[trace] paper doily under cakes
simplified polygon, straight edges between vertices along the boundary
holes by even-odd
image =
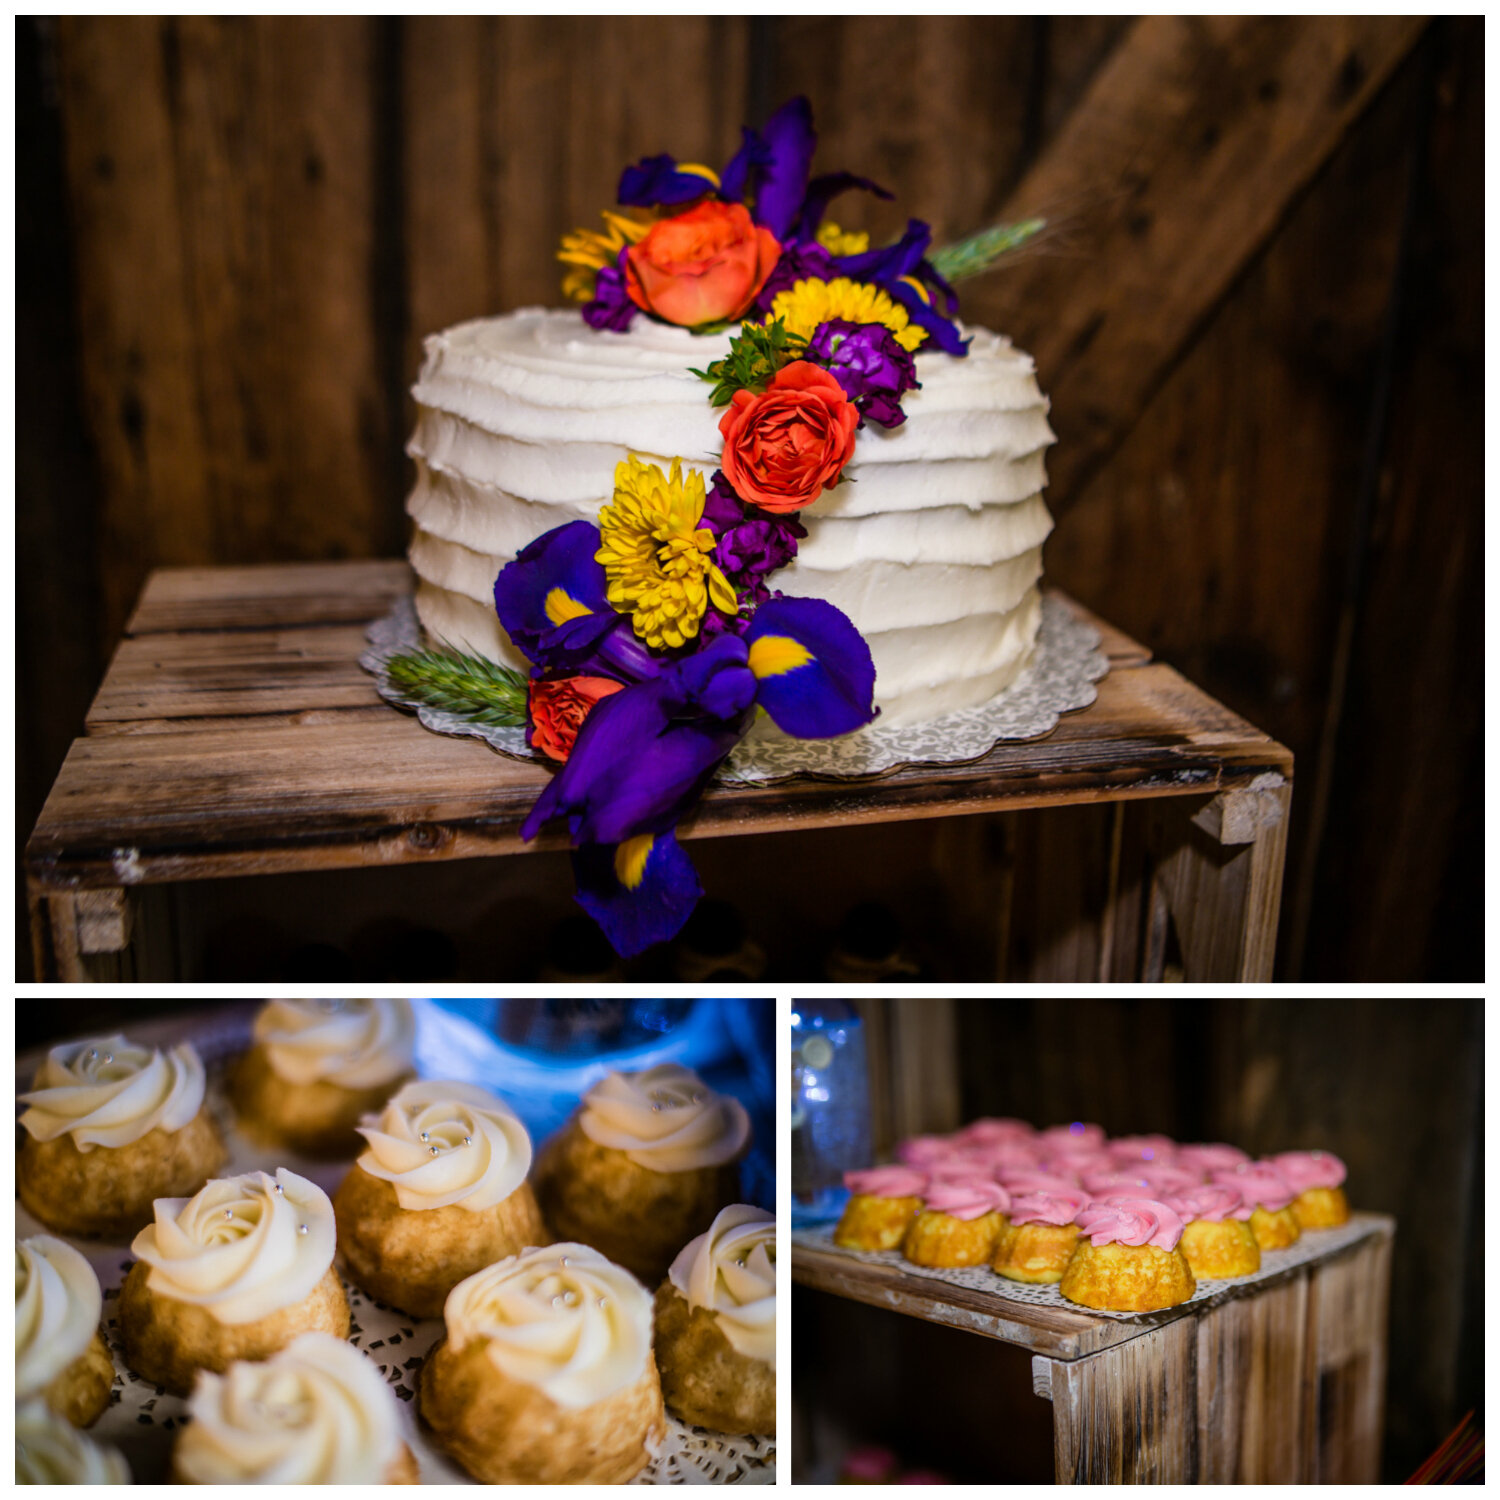
[[[959,764],[979,759],[1000,742],[1030,740],[1051,732],[1062,714],[1089,706],[1097,697],[1097,682],[1108,673],[1108,659],[1098,650],[1100,635],[1056,598],[1043,595],[1041,625],[1033,662],[1012,685],[989,702],[919,724],[891,727],[876,723],[835,740],[814,741],[753,735],[738,744],[714,780],[727,784],[769,784],[799,775],[846,779],[875,775],[907,765]],[[393,705],[415,711],[424,726],[439,733],[476,737],[511,757],[549,765],[527,747],[524,728],[479,725],[460,715],[418,704],[392,683],[385,669],[388,658],[427,647],[411,598],[404,597],[366,632],[371,645],[360,657],[360,665],[375,677],[378,693]]]
[[[851,1250],[834,1243],[831,1230],[793,1230],[792,1245],[890,1267],[910,1274],[993,1295],[999,1305],[1008,1302],[1068,1310],[1077,1313],[1125,1321],[1157,1318],[1159,1313],[1116,1312],[1086,1308],[1063,1297],[1056,1284],[1037,1285],[1008,1281],[986,1266],[951,1269],[921,1267],[906,1261],[899,1251],[872,1252]],[[1260,1270],[1252,1275],[1230,1279],[1199,1279],[1194,1295],[1182,1307],[1207,1300],[1228,1287],[1246,1287],[1359,1241],[1369,1233],[1368,1225],[1355,1219],[1340,1228],[1305,1231],[1295,1245],[1282,1250],[1263,1250]]]

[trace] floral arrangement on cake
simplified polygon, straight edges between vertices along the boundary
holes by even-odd
[[[986,269],[1041,228],[1041,221],[1000,226],[933,253],[930,226],[913,218],[896,242],[879,248],[826,219],[832,200],[854,188],[890,199],[880,185],[845,171],[811,175],[816,136],[806,98],[784,104],[759,131],[750,129],[722,172],[659,154],[625,169],[602,231],[580,228],[565,236],[558,257],[568,268],[562,287],[592,329],[624,332],[641,316],[708,334],[739,325],[727,355],[700,371],[724,441],[719,467],[710,477],[673,457],[669,469],[632,456],[620,463],[597,523],[577,520],[541,535],[500,571],[493,590],[499,622],[532,668],[529,677],[450,651],[422,652],[391,662],[392,676],[418,698],[495,723],[525,723],[529,746],[561,767],[522,824],[528,841],[552,818],[565,819],[573,848],[578,900],[624,957],[676,935],[703,892],[674,831],[760,712],[794,738],[828,738],[853,732],[875,719],[873,660],[864,639],[841,611],[820,599],[782,597],[769,582],[807,535],[796,514],[840,482],[862,425],[900,426],[903,395],[919,386],[913,354],[929,345],[956,358],[966,354],[952,282]]]

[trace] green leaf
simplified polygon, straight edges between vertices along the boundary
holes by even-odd
[[[716,383],[710,398],[711,405],[717,407],[729,404],[735,391],[742,389],[757,391],[763,390],[776,373],[787,364],[804,357],[807,340],[788,331],[779,318],[766,325],[744,324],[739,334],[732,340],[729,353],[723,358],[710,364],[706,370],[692,369],[693,373],[703,380]]]
[[[526,724],[527,680],[526,674],[445,645],[442,649],[430,649],[394,656],[386,661],[386,672],[391,681],[409,698],[421,704],[460,715],[484,726],[511,727]]]
[[[1046,227],[1046,219],[1034,218],[1013,224],[995,225],[939,249],[930,256],[933,267],[948,281],[955,282],[973,277],[991,269],[1007,255],[1032,239]]]

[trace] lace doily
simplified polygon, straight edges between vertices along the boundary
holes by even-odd
[[[907,765],[963,763],[981,758],[1000,742],[1032,739],[1050,733],[1063,713],[1089,706],[1097,697],[1097,682],[1108,672],[1108,660],[1099,650],[1099,633],[1056,599],[1045,595],[1035,658],[1016,682],[989,702],[919,724],[902,726],[873,725],[835,740],[813,741],[751,734],[736,747],[715,779],[722,784],[767,784],[799,775],[839,778],[866,777]],[[439,733],[478,737],[498,751],[518,759],[541,761],[526,744],[524,728],[482,726],[459,714],[417,703],[391,681],[385,667],[390,657],[422,649],[426,642],[410,597],[402,597],[387,616],[368,627],[369,646],[359,663],[376,678],[377,690],[390,703],[416,712],[423,725]]]
[[[1049,1307],[1124,1321],[1155,1318],[1160,1314],[1119,1312],[1086,1308],[1063,1297],[1056,1284],[1040,1285],[1008,1281],[987,1266],[963,1268],[930,1268],[911,1264],[897,1251],[855,1251],[834,1243],[831,1230],[793,1230],[792,1245],[843,1256],[993,1295],[997,1304],[996,1315],[1003,1315],[1005,1302]],[[1245,1287],[1338,1250],[1367,1236],[1369,1225],[1356,1218],[1335,1229],[1305,1230],[1296,1244],[1281,1250],[1262,1250],[1260,1270],[1252,1275],[1228,1279],[1199,1278],[1194,1295],[1182,1307],[1205,1301],[1229,1287]]]
[[[81,1252],[97,1273],[104,1296],[103,1333],[117,1370],[108,1408],[88,1431],[98,1441],[119,1448],[129,1463],[135,1484],[167,1481],[174,1433],[185,1418],[186,1402],[127,1369],[117,1315],[119,1290],[132,1262],[128,1245],[61,1237]],[[415,1396],[420,1366],[443,1331],[442,1319],[415,1319],[379,1303],[344,1279],[351,1312],[350,1341],[374,1362],[400,1401],[402,1436],[417,1460],[422,1484],[468,1484],[474,1482],[433,1444],[417,1418]],[[632,1484],[775,1483],[775,1440],[767,1437],[723,1435],[680,1423],[668,1415],[666,1436],[653,1448],[651,1461]],[[210,1102],[229,1148],[230,1160],[219,1175],[283,1166],[313,1181],[332,1195],[349,1169],[349,1162],[310,1161],[288,1151],[263,1148],[237,1134],[223,1100],[223,1067],[248,1039],[248,1009],[191,1035],[210,1072]],[[42,1233],[53,1234],[16,1202],[16,1238]],[[18,1061],[18,1092],[23,1071]]]

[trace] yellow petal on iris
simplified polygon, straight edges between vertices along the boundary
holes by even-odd
[[[698,176],[707,180],[714,189],[718,189],[720,185],[719,175],[711,168],[705,165],[696,163],[679,163],[676,170],[680,173]]]
[[[749,647],[748,666],[757,679],[782,675],[800,668],[813,660],[813,656],[806,646],[792,637],[766,635],[758,638]]]
[[[646,865],[655,840],[655,835],[647,833],[625,840],[617,846],[614,857],[614,868],[616,876],[621,885],[628,890],[634,890],[639,887],[644,877]]]
[[[556,586],[547,594],[544,604],[544,612],[551,623],[555,625],[593,613],[592,609],[570,596],[562,586]]]
[[[851,256],[865,253],[869,248],[869,234],[863,231],[844,231],[833,221],[825,221],[816,232],[816,241],[835,256]]]

